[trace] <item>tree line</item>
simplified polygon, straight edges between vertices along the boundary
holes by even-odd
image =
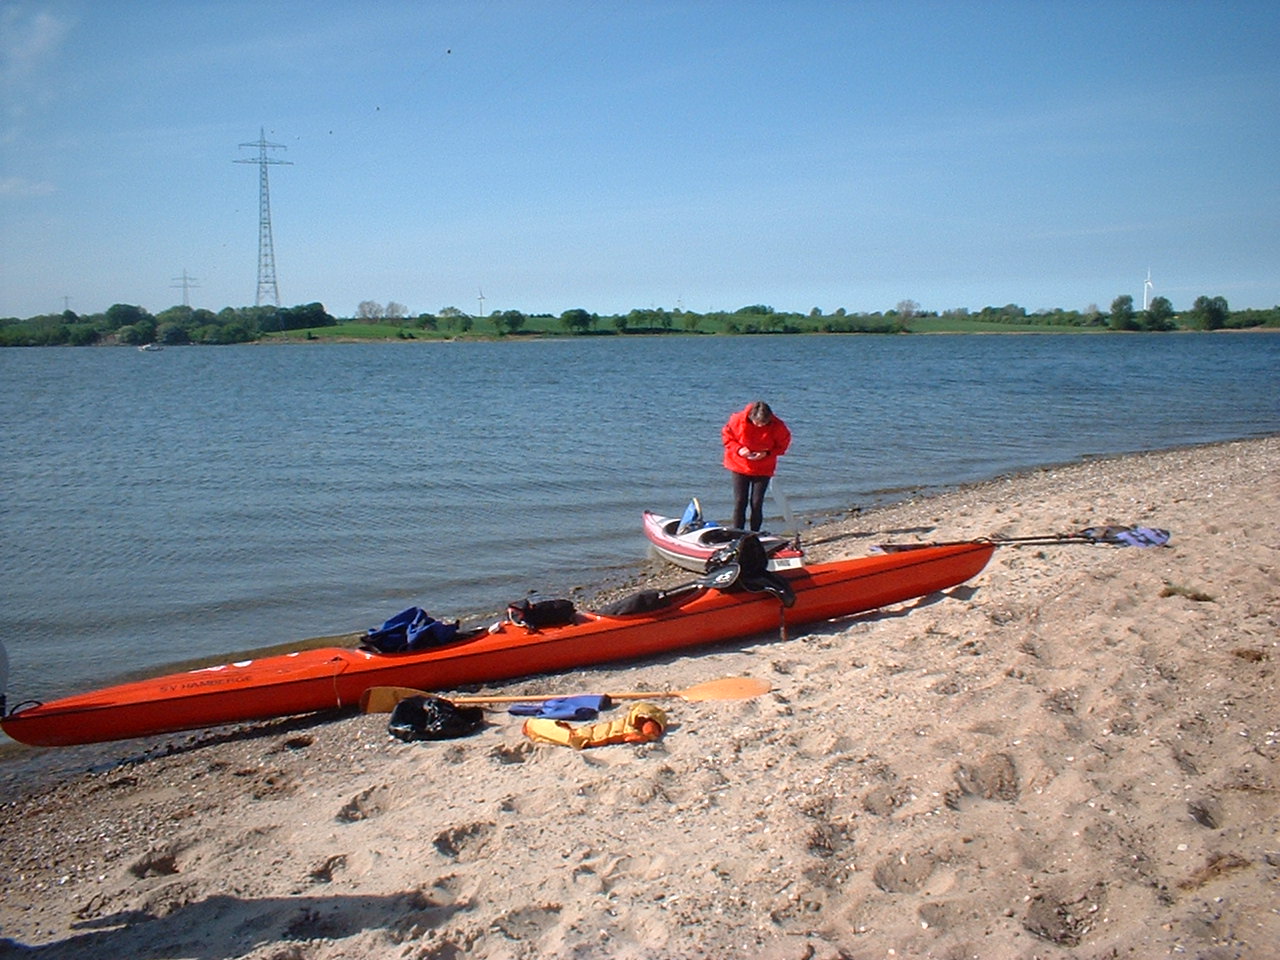
[[[0,318],[0,346],[91,345],[110,343],[124,345],[162,344],[166,345],[203,344],[213,345],[252,342],[273,331],[302,330],[332,325],[337,322],[318,302],[289,308],[267,307],[225,308],[219,312],[182,306],[171,307],[155,315],[137,305],[115,304],[101,314],[78,315],[71,310],[21,320],[14,318]]]
[[[1119,331],[1142,331],[1165,332],[1180,329],[1210,330],[1275,326],[1280,326],[1280,306],[1266,310],[1245,310],[1232,312],[1225,297],[1198,296],[1190,310],[1178,314],[1167,297],[1155,296],[1145,309],[1136,309],[1131,295],[1122,295],[1112,302],[1110,312],[1104,313],[1095,304],[1083,311],[1066,311],[1059,309],[1028,315],[1024,309],[1013,304],[998,308],[988,306],[974,315],[964,308],[956,311],[946,311],[943,316],[976,320],[981,322],[1023,325],[1031,324],[1051,326],[1104,327]]]
[[[1136,309],[1131,295],[1115,298],[1108,313],[1092,305],[1083,311],[1043,310],[1032,313],[1015,304],[970,311],[967,307],[931,313],[909,299],[884,312],[851,313],[842,308],[828,314],[816,307],[806,313],[780,311],[759,303],[730,311],[696,312],[661,308],[633,309],[625,314],[601,315],[576,307],[555,315],[502,310],[480,318],[452,306],[414,316],[402,304],[362,301],[354,318],[336,319],[319,302],[283,308],[271,306],[229,307],[217,311],[175,305],[155,315],[138,305],[115,304],[101,314],[79,315],[72,311],[26,318],[0,318],[0,346],[192,344],[217,345],[286,338],[293,334],[308,339],[347,336],[354,338],[511,337],[523,335],[626,335],[681,333],[757,334],[762,333],[907,333],[917,330],[1100,328],[1122,331],[1214,330],[1232,328],[1280,327],[1280,308],[1231,311],[1225,297],[1200,296],[1188,311],[1176,312],[1167,298],[1155,297],[1145,309]]]

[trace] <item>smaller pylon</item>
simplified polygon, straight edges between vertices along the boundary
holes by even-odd
[[[195,278],[189,276],[184,268],[181,278],[174,278],[172,286],[175,288],[181,288],[183,292],[182,306],[186,307],[190,307],[189,296],[189,288],[199,286]]]

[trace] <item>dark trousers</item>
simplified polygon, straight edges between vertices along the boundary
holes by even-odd
[[[733,479],[734,505],[732,524],[734,528],[744,529],[748,504],[750,508],[750,531],[760,532],[763,520],[763,502],[770,479],[766,476],[750,476],[731,471]]]

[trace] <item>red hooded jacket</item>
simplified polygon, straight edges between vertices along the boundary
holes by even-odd
[[[770,423],[762,426],[752,423],[748,416],[753,404],[748,404],[745,408],[733,414],[722,429],[722,441],[725,448],[724,466],[734,472],[751,476],[773,476],[776,469],[776,459],[787,451],[791,438],[790,431],[782,420],[774,415]],[[765,453],[764,457],[757,459],[747,459],[737,452],[744,447],[750,451]]]

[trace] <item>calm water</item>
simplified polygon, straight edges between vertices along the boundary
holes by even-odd
[[[640,510],[678,511],[696,493],[710,514],[723,518],[730,506],[719,458],[718,428],[729,413],[756,397],[770,400],[796,436],[778,481],[796,513],[830,513],[923,487],[948,485],[1080,457],[1260,435],[1280,431],[1280,335],[1148,336],[682,337],[487,343],[175,348],[147,355],[131,349],[0,350],[0,392],[6,413],[0,432],[0,576],[4,585],[0,629],[11,659],[10,704],[99,685],[125,670],[366,628],[411,604],[450,619],[487,616],[533,589],[552,595],[624,571],[645,556]]]

